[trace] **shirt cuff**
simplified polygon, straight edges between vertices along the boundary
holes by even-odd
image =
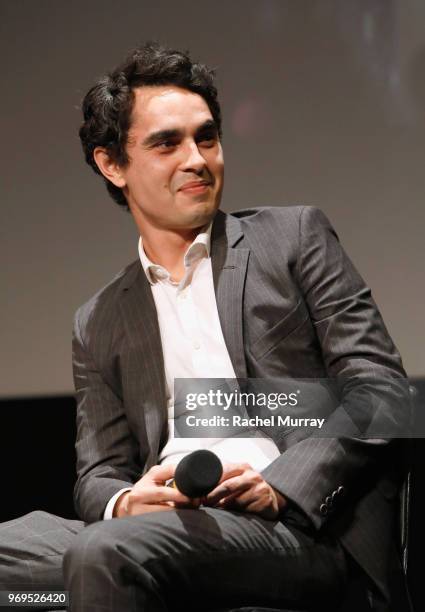
[[[106,506],[103,517],[104,520],[109,520],[113,518],[113,513],[116,501],[123,493],[127,491],[132,491],[130,490],[132,489],[127,487],[120,490],[111,498]]]

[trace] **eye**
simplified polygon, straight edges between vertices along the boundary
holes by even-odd
[[[198,139],[197,140],[198,144],[200,144],[203,146],[208,147],[212,147],[216,144],[217,140],[217,135],[214,133],[206,133],[201,135],[200,135]]]
[[[171,149],[176,146],[177,143],[175,141],[171,140],[166,140],[159,143],[157,144],[158,148],[168,150],[166,149]]]

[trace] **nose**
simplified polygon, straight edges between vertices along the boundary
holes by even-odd
[[[194,141],[190,141],[184,149],[184,158],[182,162],[182,169],[187,172],[191,171],[197,174],[200,174],[206,166],[206,162],[204,158],[201,154],[198,147],[197,143]]]

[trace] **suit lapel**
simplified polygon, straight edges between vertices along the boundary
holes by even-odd
[[[166,441],[168,432],[165,374],[163,355],[156,309],[150,287],[140,263],[136,262],[121,284],[121,293],[120,306],[129,348],[128,361],[125,367],[126,388],[130,397],[127,405],[132,406],[129,418],[138,424],[139,439],[144,438],[149,446],[148,467],[156,463],[161,440]],[[243,336],[243,296],[249,253],[249,249],[241,248],[234,248],[243,236],[239,220],[218,210],[213,225],[211,247],[212,268],[218,311],[224,337],[237,378],[247,378]]]
[[[219,316],[225,341],[237,378],[247,378],[247,371],[245,357],[243,333],[243,297],[249,253],[249,249],[243,248],[234,248],[243,236],[240,221],[234,217],[218,211],[215,218],[212,232],[211,251],[213,277]]]
[[[145,434],[150,448],[149,456],[147,461],[148,465],[156,463],[160,440],[166,435],[167,421],[166,390],[163,355],[156,310],[151,289],[139,261],[134,273],[127,278],[123,284],[120,305],[127,337],[129,349],[129,356],[126,371],[126,387],[130,396],[129,406],[134,406],[135,412],[130,415],[142,429],[141,435]]]

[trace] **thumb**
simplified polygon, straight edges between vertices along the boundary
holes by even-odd
[[[176,466],[172,464],[166,464],[164,465],[158,465],[154,466],[149,470],[149,474],[154,482],[158,484],[164,484],[168,480],[173,478],[175,472]]]

